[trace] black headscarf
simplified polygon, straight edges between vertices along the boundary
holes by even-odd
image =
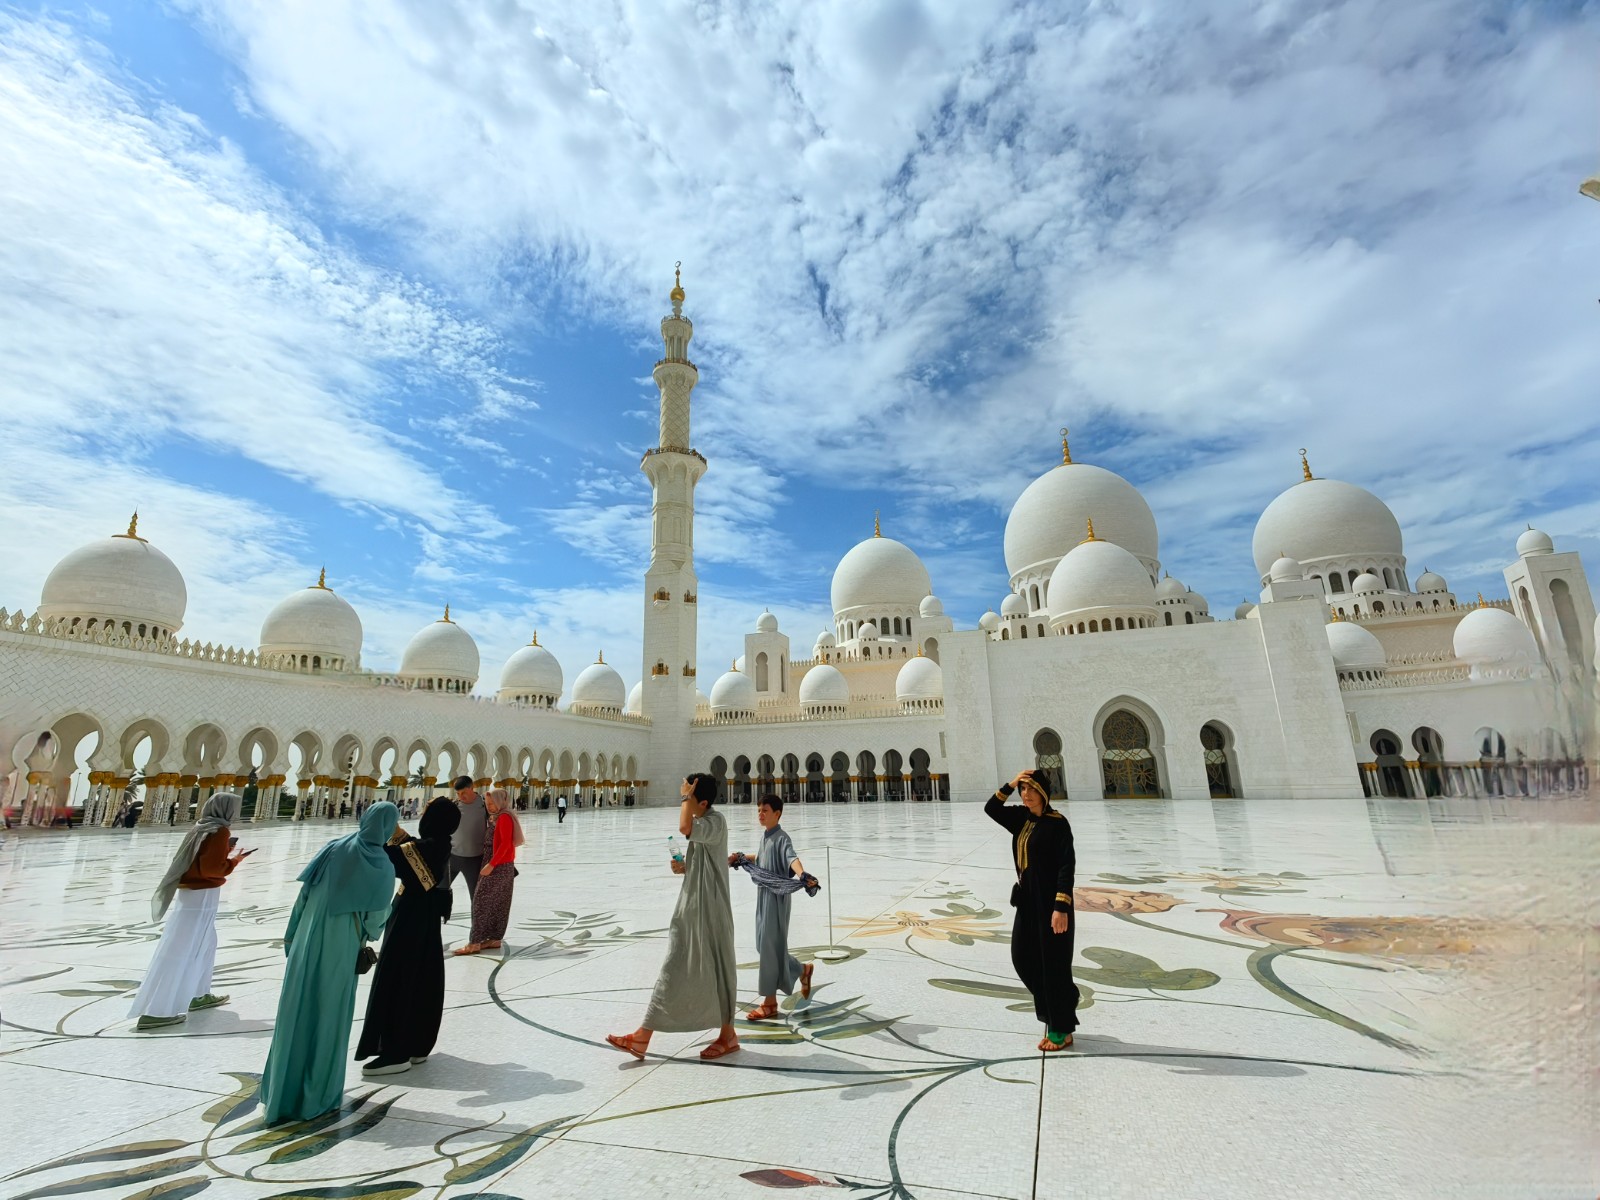
[[[429,866],[437,874],[447,867],[450,854],[450,841],[461,820],[460,808],[452,798],[441,797],[431,802],[422,813],[418,826],[418,846]]]

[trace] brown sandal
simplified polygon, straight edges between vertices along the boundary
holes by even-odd
[[[809,999],[812,988],[812,978],[815,966],[814,961],[803,965],[800,977],[800,994],[803,999]]]
[[[699,1057],[705,1061],[711,1061],[742,1049],[738,1042],[728,1043],[717,1041],[700,1050]]]
[[[474,943],[472,943],[457,949],[452,952],[454,956],[460,956],[475,955],[481,952],[483,947]]]
[[[745,1020],[753,1022],[765,1021],[777,1016],[779,1010],[776,1003],[769,1003],[764,1001],[761,1005],[745,1013]]]
[[[1041,1039],[1037,1048],[1041,1051],[1047,1053],[1059,1052],[1072,1046],[1074,1037],[1069,1033],[1063,1041],[1058,1043],[1051,1040],[1048,1035]]]
[[[645,1057],[646,1051],[637,1047],[633,1034],[625,1035],[605,1035],[605,1041],[614,1047],[629,1053],[636,1059],[642,1061]]]

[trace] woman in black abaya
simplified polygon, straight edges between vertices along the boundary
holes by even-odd
[[[425,1060],[434,1048],[442,1018],[445,984],[441,925],[449,914],[450,895],[448,870],[451,836],[460,821],[460,811],[454,800],[438,799],[423,812],[415,840],[401,830],[385,849],[401,884],[387,925],[370,993],[362,1033],[354,1057],[359,1060],[377,1056],[362,1068],[365,1076],[399,1073]]]

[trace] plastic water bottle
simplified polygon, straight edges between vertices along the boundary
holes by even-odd
[[[677,836],[669,836],[668,841],[669,854],[672,862],[679,863],[683,863],[683,854],[677,843]]]

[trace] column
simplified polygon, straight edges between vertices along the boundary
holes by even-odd
[[[1417,798],[1426,798],[1426,791],[1419,761],[1405,761],[1404,766],[1412,797]]]

